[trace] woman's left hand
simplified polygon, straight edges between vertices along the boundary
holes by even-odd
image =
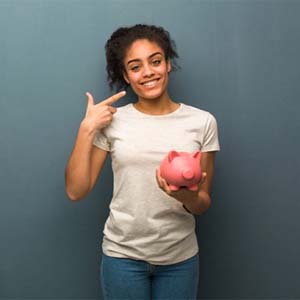
[[[165,179],[160,176],[160,170],[158,167],[156,170],[156,179],[159,187],[170,196],[174,198],[184,204],[189,200],[193,199],[197,199],[199,191],[200,190],[202,185],[205,181],[207,173],[203,171],[201,180],[198,185],[198,190],[196,191],[192,191],[185,187],[180,188],[178,191],[171,191],[169,186]]]

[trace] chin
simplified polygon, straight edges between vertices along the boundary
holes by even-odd
[[[142,94],[138,95],[139,97],[145,99],[154,100],[160,98],[162,95],[162,93],[157,94],[157,93],[155,94]]]
[[[157,99],[164,95],[165,91],[160,89],[158,90],[150,90],[146,92],[144,91],[135,91],[135,92],[138,96],[139,98],[148,99]]]

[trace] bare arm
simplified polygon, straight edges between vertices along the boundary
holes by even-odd
[[[188,201],[185,205],[186,208],[191,212],[195,214],[202,214],[208,210],[210,208],[211,204],[211,188],[213,179],[214,171],[215,152],[203,152],[202,155],[201,162],[201,166],[202,170],[206,173],[206,176],[203,183],[202,183],[198,192],[196,201],[195,202],[191,201]]]
[[[79,200],[86,196],[93,188],[102,168],[107,156],[107,151],[100,149],[92,144],[97,130],[100,130],[109,125],[112,121],[113,115],[116,111],[116,109],[110,105],[125,95],[125,93],[121,92],[95,105],[92,95],[87,93],[88,101],[86,115],[80,125],[75,143],[65,170],[65,181],[66,193],[71,200]]]
[[[65,178],[66,192],[68,196],[71,200],[79,200],[85,197],[93,188],[102,168],[108,153],[104,150],[100,149],[93,145],[93,141],[95,134],[89,131],[83,121],[78,131],[77,138],[75,144],[65,171]]]

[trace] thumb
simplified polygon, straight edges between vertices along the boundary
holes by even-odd
[[[203,172],[202,175],[200,182],[202,184],[206,181],[207,173],[205,172]]]
[[[87,100],[87,109],[91,106],[95,105],[94,104],[94,99],[92,95],[88,92],[86,92]]]

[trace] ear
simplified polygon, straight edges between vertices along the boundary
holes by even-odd
[[[126,71],[123,71],[123,76],[124,80],[128,83],[126,84],[130,84]]]
[[[167,62],[167,68],[168,74],[170,72],[172,68],[170,59],[168,59]]]
[[[179,156],[179,153],[177,151],[173,150],[171,150],[168,154],[168,161],[171,162],[175,157]]]
[[[199,159],[200,161],[201,157],[201,151],[198,150],[198,151],[193,152],[191,156],[196,159]]]

